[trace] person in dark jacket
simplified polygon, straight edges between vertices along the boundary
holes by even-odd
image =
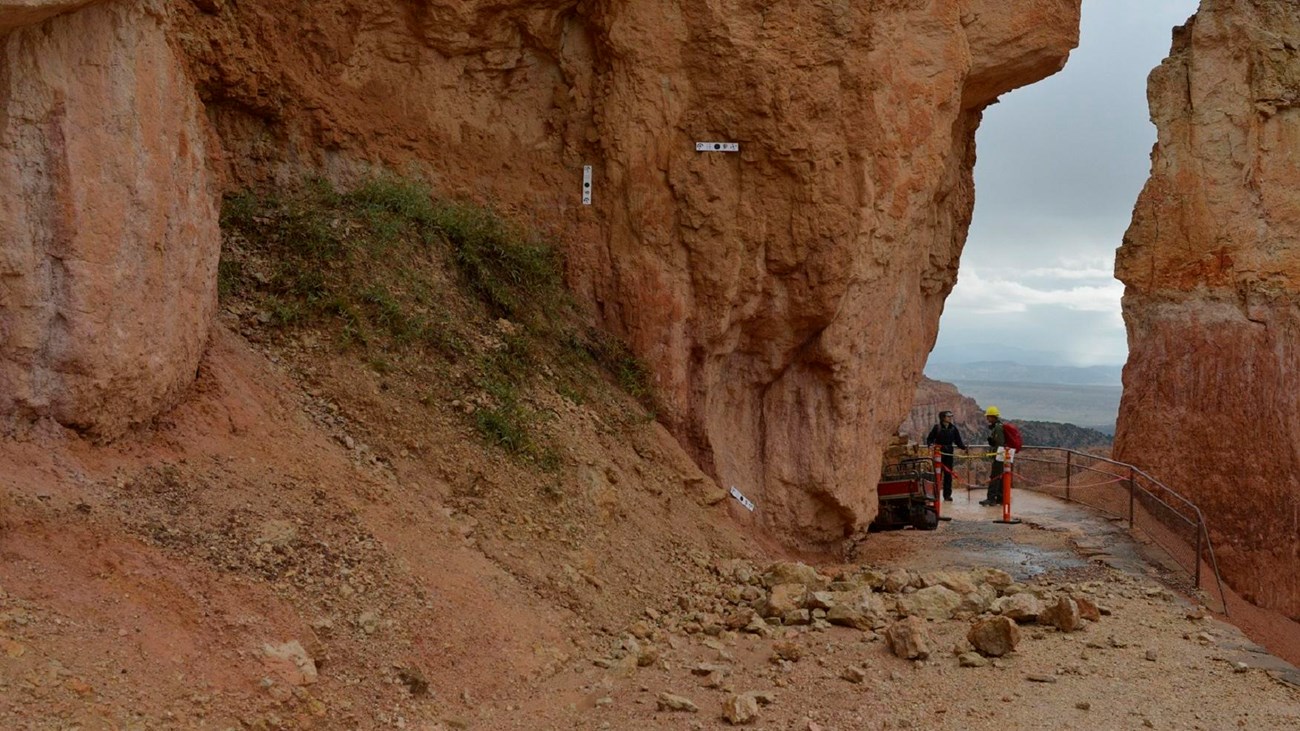
[[[1002,479],[1004,463],[994,456],[992,460],[986,500],[982,500],[979,504],[983,506],[990,506],[1001,505],[1003,498]],[[1006,442],[1004,428],[1000,418],[1000,410],[995,406],[991,406],[986,411],[986,420],[989,426],[988,442],[992,452],[996,454],[999,449],[1005,447]]]
[[[943,500],[952,502],[952,476],[955,462],[954,453],[954,447],[965,450],[966,446],[963,441],[959,430],[952,422],[953,413],[949,411],[942,411],[939,415],[939,423],[932,427],[926,440],[927,446],[940,445],[941,461],[945,468],[943,476]]]

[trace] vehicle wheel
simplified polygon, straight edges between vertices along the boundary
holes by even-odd
[[[918,516],[913,523],[914,528],[920,530],[935,530],[939,523],[939,519],[938,515],[933,508],[926,507],[923,514]]]

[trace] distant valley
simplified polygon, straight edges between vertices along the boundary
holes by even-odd
[[[926,377],[953,383],[964,395],[971,397],[982,406],[996,405],[1008,419],[1064,423],[1095,429],[1113,436],[1121,397],[1121,366],[1076,367],[1052,365],[1029,365],[1007,361],[982,361],[971,363],[945,363],[927,364]]]

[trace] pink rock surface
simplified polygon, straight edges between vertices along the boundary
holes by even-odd
[[[493,199],[559,234],[570,246],[570,278],[603,324],[626,337],[654,369],[666,424],[706,471],[756,500],[755,519],[787,542],[830,545],[875,516],[874,484],[883,444],[906,413],[956,269],[973,202],[974,133],[983,107],[1004,92],[1058,71],[1077,39],[1079,0],[943,0],[870,4],[618,3],[577,12],[560,0],[515,6],[474,2],[427,4],[249,0],[235,4],[99,4],[14,31],[2,41],[13,63],[4,77],[3,176],[6,245],[1,366],[7,413],[51,415],[63,422],[107,434],[158,412],[192,376],[213,306],[216,221],[204,171],[205,139],[196,105],[167,39],[178,49],[225,149],[217,174],[229,185],[276,181],[319,172],[344,180],[379,166],[429,175],[442,190]],[[582,165],[594,166],[596,206],[577,205]],[[738,141],[740,153],[698,153],[695,141]],[[0,23],[32,19],[30,3],[10,4]]]
[[[0,52],[0,260],[0,423],[45,417],[101,435],[113,435],[133,423],[152,418],[192,382],[215,305],[215,278],[219,241],[215,200],[208,181],[204,126],[194,90],[166,37],[161,1],[97,4],[68,13],[83,2],[3,2],[0,8]]]
[[[1205,0],[1194,20],[1175,32],[1172,54],[1150,77],[1149,99],[1159,134],[1151,171],[1117,260],[1116,274],[1127,285],[1123,306],[1131,346],[1115,446],[1119,458],[1148,468],[1153,475],[1194,500],[1206,515],[1226,580],[1253,602],[1300,617],[1300,381],[1300,136],[1300,6],[1290,0],[1262,0],[1250,3]]]
[[[281,0],[248,0],[207,15],[187,6],[181,44],[229,155],[227,172],[237,184],[290,178],[307,168],[345,179],[376,165],[424,171],[445,191],[495,200],[556,231],[569,246],[570,278],[604,325],[625,337],[654,370],[666,424],[702,467],[725,487],[736,486],[759,505],[752,518],[788,542],[831,545],[872,518],[882,446],[907,412],[945,297],[953,285],[973,203],[974,134],[982,109],[999,94],[1057,71],[1077,41],[1079,0],[936,0],[932,2],[751,4],[705,1],[671,5],[643,0],[594,6],[578,14],[559,0],[511,7],[472,2],[426,6],[329,0],[306,7]],[[594,206],[578,205],[582,165],[594,166]],[[696,153],[696,141],[739,142],[739,153]]]

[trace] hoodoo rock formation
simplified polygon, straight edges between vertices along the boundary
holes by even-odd
[[[116,3],[90,7],[3,38],[12,64],[4,70],[6,105],[43,104],[23,119],[56,119],[85,105],[101,114],[39,140],[0,183],[6,208],[41,200],[40,222],[6,234],[5,252],[51,241],[20,262],[6,252],[5,329],[30,328],[22,340],[7,334],[0,361],[22,407],[58,400],[54,414],[67,423],[86,424],[89,396],[63,373],[113,381],[109,365],[133,368],[125,390],[158,397],[172,392],[201,338],[212,285],[212,213],[198,161],[204,150],[180,68],[185,68],[224,151],[213,173],[228,187],[288,180],[312,173],[344,180],[379,168],[422,174],[445,192],[494,200],[554,231],[569,245],[570,278],[604,325],[626,337],[655,373],[666,423],[706,470],[755,499],[762,523],[785,540],[829,544],[872,518],[880,450],[907,410],[956,272],[973,202],[974,134],[983,109],[1000,94],[1058,71],[1077,42],[1080,0],[890,0],[886,2],[759,3],[730,0],[600,3],[547,0],[526,3],[242,0],[238,3]],[[100,86],[65,94],[39,91],[63,76],[51,64],[77,49],[32,45],[77,22],[95,26],[77,40],[102,37],[93,74],[66,82]],[[62,154],[60,145],[96,147],[113,184],[37,159]],[[109,246],[81,253],[57,248],[110,224],[125,229]],[[63,263],[84,258],[103,263],[84,287],[64,287]],[[87,195],[124,198],[83,204],[46,179],[64,168]],[[13,155],[11,139],[33,126],[10,113],[0,154]],[[30,16],[29,3],[0,3],[0,25]],[[579,205],[584,165],[594,172],[594,206]],[[111,20],[138,16],[149,34],[134,39]],[[696,152],[696,141],[738,142],[738,153]],[[140,418],[160,401],[130,397]],[[129,138],[145,123],[163,125],[145,139]],[[123,104],[145,105],[132,127]],[[135,77],[135,93],[109,93]],[[171,46],[156,37],[165,24]]]
[[[1131,347],[1115,446],[1120,459],[1150,467],[1153,474],[1197,501],[1208,518],[1226,580],[1253,601],[1300,619],[1300,381],[1300,5],[1291,0],[1204,0],[1196,17],[1175,31],[1171,56],[1151,75],[1149,93],[1153,118],[1160,132],[1149,179],[1117,259],[1116,274],[1125,283],[1124,312]]]
[[[114,434],[130,424],[153,417],[193,381],[216,303],[216,270],[219,245],[215,193],[209,184],[205,126],[194,87],[167,38],[162,1],[93,3],[39,0],[0,0],[0,421],[46,417],[98,434]]]
[[[955,385],[923,376],[916,389],[911,410],[899,428],[899,432],[909,436],[913,441],[923,442],[930,430],[938,421],[938,415],[943,411],[952,411],[954,420],[965,440],[972,444],[983,444],[987,437],[988,427],[982,411],[974,399],[960,393]]]

